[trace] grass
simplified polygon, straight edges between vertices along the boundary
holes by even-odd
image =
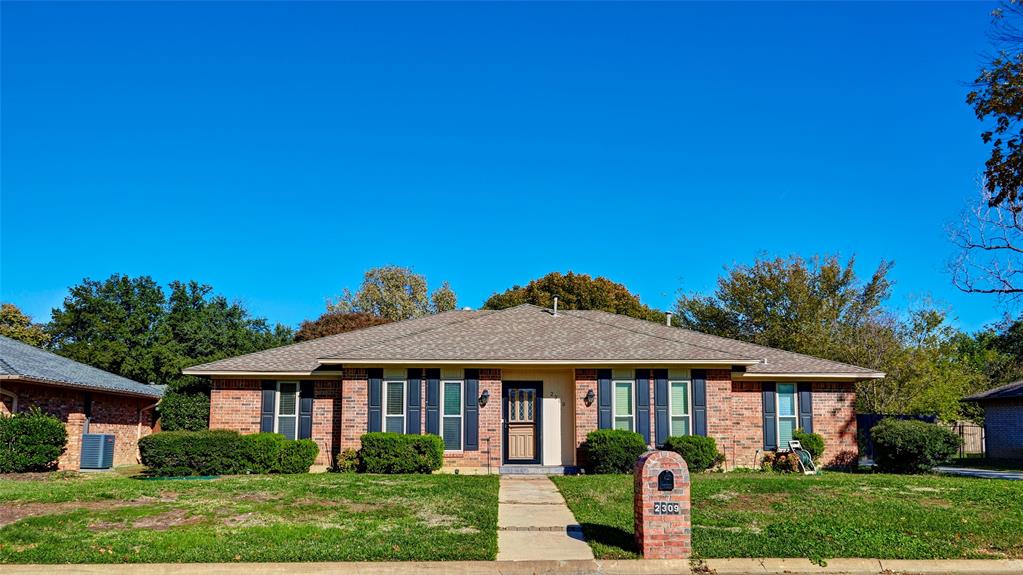
[[[166,481],[142,480],[112,474],[50,475],[44,480],[0,479],[0,563],[89,563],[162,562],[442,560],[488,560],[496,557],[498,478],[494,476],[421,475],[387,476],[344,474],[320,474],[281,476],[244,476],[205,481]]]
[[[693,551],[697,558],[751,557],[801,557],[819,561],[835,557],[865,557],[897,559],[1022,558],[1023,550],[1023,481],[976,479],[966,477],[869,475],[832,473],[816,476],[748,473],[694,475],[692,487]],[[628,475],[595,475],[554,478],[598,558],[637,558],[633,540],[632,477]]]

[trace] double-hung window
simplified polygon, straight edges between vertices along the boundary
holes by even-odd
[[[669,398],[670,436],[682,436],[691,434],[690,421],[690,381],[686,379],[671,379],[669,382]]]
[[[444,380],[442,384],[442,424],[441,428],[445,451],[460,451],[463,447],[463,381]]]
[[[798,412],[796,388],[796,384],[785,384],[779,383],[776,388],[777,404],[777,415],[778,443],[779,449],[787,450],[790,441],[797,426],[797,416]]]
[[[613,381],[613,419],[614,429],[632,431],[634,431],[634,424],[635,420],[634,409],[634,381],[617,379]]]
[[[384,382],[384,407],[385,411],[384,416],[384,431],[396,433],[404,433],[406,428],[405,424],[406,392],[405,394],[406,384],[405,380],[389,380]]]
[[[279,381],[277,387],[275,417],[275,431],[283,435],[288,439],[296,439],[297,433],[299,382]]]

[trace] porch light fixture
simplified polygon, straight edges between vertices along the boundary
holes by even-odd
[[[595,394],[592,388],[587,391],[587,392],[584,398],[584,402],[586,407],[588,407],[592,405],[595,399]]]
[[[486,406],[490,397],[490,393],[488,389],[485,389],[480,396],[478,400],[479,405],[481,408]]]

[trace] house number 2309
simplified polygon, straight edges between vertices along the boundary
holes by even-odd
[[[662,502],[654,502],[653,509],[653,515],[680,515],[680,503]]]

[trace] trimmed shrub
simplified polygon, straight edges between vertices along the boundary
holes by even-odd
[[[56,417],[44,413],[36,407],[28,411],[15,414],[11,416],[0,416],[0,473],[43,471],[53,470],[56,466],[56,461],[65,450],[67,443],[67,433],[64,424]]]
[[[807,433],[800,429],[796,429],[793,433],[792,438],[800,442],[801,446],[811,455],[815,463],[819,463],[825,450],[825,445],[823,436],[816,433]]]
[[[586,472],[599,474],[618,473],[632,473],[637,459],[649,449],[642,435],[636,432],[621,430],[602,429],[590,432],[582,445],[586,458]]]
[[[318,452],[318,446],[312,440],[287,440],[283,435],[271,433],[261,433],[244,436],[234,431],[214,430],[197,432],[183,431],[162,432],[142,438],[139,443],[141,458],[149,474],[161,476],[218,475],[252,473],[306,473],[314,462]]]
[[[312,439],[289,440],[285,439],[281,446],[278,466],[270,471],[271,473],[294,474],[307,473],[315,461],[319,451],[317,444]]]
[[[139,447],[142,463],[147,467],[150,474],[163,476],[240,474],[248,471],[248,447],[242,436],[235,431],[218,430],[214,431],[172,431],[153,434],[139,440]]]
[[[938,425],[915,420],[901,420],[888,418],[881,421],[870,430],[874,446],[874,460],[880,471],[891,473],[919,473],[928,471],[935,466],[952,458],[960,447],[962,439],[953,432]]]
[[[718,452],[715,439],[711,437],[689,435],[691,436],[673,436],[666,439],[662,449],[676,452],[685,460],[691,473],[699,473],[712,468],[724,461],[724,455]]]
[[[353,473],[359,470],[359,458],[358,453],[355,449],[348,448],[335,454],[333,460],[333,464],[330,469],[331,472],[344,473]]]
[[[361,448],[357,454],[361,471],[369,473],[398,474],[427,473],[440,469],[443,463],[444,446],[442,438],[436,435],[415,435],[381,432],[370,432],[361,436]]]

